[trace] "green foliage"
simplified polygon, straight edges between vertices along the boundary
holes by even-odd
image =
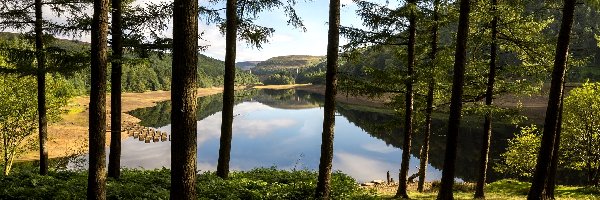
[[[295,79],[289,75],[283,74],[272,74],[274,75],[269,75],[263,82],[264,84],[269,85],[284,85],[295,84]]]
[[[600,126],[600,83],[584,83],[581,87],[573,89],[565,99],[563,111],[563,116],[559,160],[561,168],[585,172],[588,176],[587,183],[597,185],[600,180],[598,173],[600,166],[600,133],[598,133]],[[503,162],[494,168],[500,172],[523,178],[531,177],[536,163],[536,158],[541,140],[541,131],[533,125],[532,126],[523,128],[513,139],[509,140],[509,145],[507,151],[502,154]]]
[[[502,162],[493,167],[496,171],[518,177],[525,178],[532,177],[535,168],[537,157],[541,142],[541,131],[534,125],[522,128],[520,132],[516,134],[514,138],[509,140],[507,151],[502,154]]]
[[[2,75],[0,78],[0,137],[2,141],[0,152],[4,169],[4,174],[8,174],[15,158],[29,149],[36,141],[34,137],[38,126],[37,121],[37,92],[36,88],[37,84],[36,80],[32,77],[19,77],[15,75]],[[66,105],[69,97],[71,97],[71,92],[68,87],[62,87],[65,83],[63,78],[50,76],[47,80],[47,85],[46,96],[47,100],[46,105],[48,109],[48,119],[52,121],[58,120],[63,111],[62,106]]]
[[[309,83],[315,85],[325,85],[326,77],[325,78],[327,63],[324,61],[307,68],[301,70],[297,76],[295,82],[299,84],[307,84]]]
[[[291,55],[287,56],[282,56],[274,57],[262,62],[258,63],[255,68],[252,69],[253,73],[259,75],[268,75],[280,73],[291,73],[295,74],[297,69],[299,71],[316,65],[323,61],[324,57],[320,56]]]
[[[232,172],[229,179],[223,180],[214,173],[210,172],[204,172],[197,177],[197,191],[199,199],[313,199],[317,178],[317,173],[312,171],[286,171],[273,168],[260,168],[244,172]],[[34,170],[18,171],[10,176],[0,176],[0,183],[0,199],[85,199],[86,184],[87,178],[85,171],[51,171],[48,176],[39,176]],[[145,170],[123,169],[120,180],[108,179],[107,186],[107,199],[169,199],[170,171],[164,168],[155,170]],[[375,199],[375,194],[360,188],[352,178],[339,172],[334,172],[332,176],[332,199]]]
[[[561,151],[565,154],[564,156],[566,167],[577,170],[585,170],[588,174],[588,181],[592,184],[596,184],[600,183],[600,175],[598,174],[600,166],[600,83],[590,83],[588,82],[577,88],[573,89],[565,99],[564,105],[563,124],[563,135],[561,139]]]

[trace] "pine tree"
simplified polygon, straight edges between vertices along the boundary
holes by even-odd
[[[433,5],[433,22],[431,35],[430,64],[431,68],[431,72],[427,89],[426,106],[425,121],[425,125],[423,143],[421,148],[419,157],[420,159],[419,173],[418,171],[419,178],[417,190],[420,192],[424,192],[424,186],[426,174],[426,170],[428,161],[429,153],[429,147],[431,132],[432,118],[434,97],[435,85],[435,76],[433,72],[435,72],[437,55],[438,51],[439,8],[440,4],[439,0],[434,0]]]
[[[453,199],[453,190],[455,170],[456,152],[458,141],[458,136],[461,116],[463,88],[464,82],[464,76],[466,64],[467,41],[468,37],[469,27],[470,0],[461,0],[460,3],[458,31],[457,32],[457,39],[455,54],[452,90],[451,98],[448,132],[446,136],[446,147],[443,167],[442,172],[441,186],[437,198],[439,200],[449,200]]]
[[[404,118],[405,116],[404,125],[404,135],[402,157],[399,179],[399,184],[397,192],[395,196],[401,198],[409,198],[407,192],[407,181],[410,159],[411,142],[413,131],[413,111],[414,103],[413,84],[415,77],[414,71],[415,65],[415,42],[417,24],[416,15],[416,0],[409,0],[408,5],[411,10],[408,17],[409,25],[408,29],[407,66],[407,78],[405,81],[406,88],[405,95],[405,105],[404,112],[405,110]]]
[[[325,97],[324,116],[320,159],[319,166],[319,172],[317,186],[315,196],[318,199],[329,199],[331,187],[331,175],[333,155],[334,130],[335,120],[335,99],[337,91],[337,75],[338,61],[340,14],[340,0],[330,0],[329,7],[329,30],[328,35],[327,58],[326,85]]]
[[[475,190],[474,198],[485,198],[484,189],[485,184],[486,180],[486,174],[488,163],[488,157],[491,139],[492,129],[492,112],[487,110],[485,117],[482,146],[481,151],[478,177]],[[491,41],[490,50],[489,71],[486,91],[485,98],[485,102],[486,106],[491,106],[493,102],[494,88],[494,84],[496,76],[496,67],[497,47],[498,49],[497,40],[497,32],[498,17],[496,12],[497,10],[497,0],[492,0],[492,7],[491,12],[493,16],[494,14],[491,24]]]
[[[107,57],[108,14],[109,10],[109,0],[94,0],[94,10],[92,23],[91,40],[91,84],[89,114],[89,159],[87,199],[98,200],[106,199],[106,158],[105,154],[106,132],[106,91],[107,87],[106,80],[108,62]]]
[[[172,106],[171,113],[171,131],[172,135],[171,150],[171,187],[170,198],[173,199],[189,200],[196,199],[196,177],[197,143],[197,123],[196,118],[197,100],[196,91],[198,56],[198,1],[192,0],[175,0],[173,8],[173,29],[172,74],[171,97]]]
[[[543,192],[549,176],[555,176],[555,174],[549,174],[549,167],[551,163],[553,150],[559,121],[558,121],[561,102],[561,97],[563,92],[563,85],[566,67],[566,63],[569,49],[570,37],[572,27],[576,0],[564,0],[564,5],[562,14],[561,27],[559,32],[555,55],[548,105],[546,112],[542,139],[531,187],[527,196],[528,200],[545,199],[549,198]]]
[[[223,106],[219,155],[217,166],[217,175],[223,178],[227,178],[229,173],[229,167],[232,136],[233,115],[236,69],[235,65],[236,55],[236,43],[238,37],[251,45],[260,49],[262,44],[269,42],[269,38],[275,29],[258,25],[254,22],[262,11],[283,8],[284,12],[288,18],[288,25],[304,30],[304,26],[301,20],[295,12],[294,6],[296,1],[289,1],[275,0],[267,2],[245,1],[232,1],[228,0],[226,7],[226,16],[225,21],[217,15],[206,14],[216,23],[220,23],[221,28],[221,32],[225,32],[226,38],[225,72],[224,78]],[[214,10],[206,10],[206,12],[213,14]]]
[[[110,149],[108,171],[108,177],[119,178],[120,174],[121,139],[121,96],[122,88],[121,84],[122,68],[123,57],[122,24],[122,0],[111,0],[112,12],[112,20],[111,29],[112,41],[111,45],[112,51],[111,74],[111,131]]]
[[[217,175],[222,178],[228,178],[231,146],[232,134],[233,112],[234,102],[235,98],[234,94],[235,86],[235,74],[236,68],[235,64],[236,56],[237,22],[237,0],[227,0],[226,15],[226,44],[225,67],[224,84],[223,101],[223,105],[219,156],[217,166]]]

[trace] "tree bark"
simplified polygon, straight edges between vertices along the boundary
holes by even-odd
[[[484,199],[485,197],[484,189],[486,181],[487,170],[488,162],[488,156],[490,147],[492,131],[492,120],[493,114],[490,109],[485,114],[483,138],[480,157],[478,178],[475,189],[475,193],[474,198],[479,198]],[[492,0],[492,8],[491,13],[494,15],[491,24],[491,38],[490,53],[489,70],[486,93],[485,96],[486,100],[486,107],[489,108],[493,105],[493,98],[494,86],[496,74],[497,40],[497,32],[498,16],[496,12],[498,3],[497,0]]]
[[[442,200],[449,200],[453,199],[453,192],[452,192],[454,181],[456,157],[457,146],[459,129],[460,125],[462,104],[462,99],[464,80],[464,75],[466,64],[466,55],[469,24],[470,0],[460,0],[460,9],[459,22],[457,36],[457,44],[455,53],[454,72],[451,98],[450,113],[448,123],[448,132],[446,136],[446,145],[444,161],[442,173],[441,186],[438,194],[437,199]]]
[[[552,156],[551,163],[549,170],[549,174],[552,174],[548,178],[543,192],[547,199],[555,199],[554,194],[556,178],[555,175],[557,171],[559,158],[560,143],[560,139],[562,130],[562,123],[564,99],[565,93],[563,92],[561,96],[561,103],[559,112],[558,121],[556,132]],[[564,92],[565,85],[564,81],[562,86]]]
[[[334,135],[335,115],[335,98],[337,91],[337,72],[338,62],[339,40],[340,14],[340,0],[330,0],[329,11],[329,30],[328,35],[327,58],[326,84],[323,127],[318,179],[316,191],[315,195],[317,199],[329,199],[330,193],[331,172],[332,168]]]
[[[42,4],[42,0],[35,0],[35,22],[34,26],[35,36],[35,46],[37,65],[37,85],[38,89],[37,94],[38,102],[38,120],[39,125],[38,129],[39,133],[40,157],[40,172],[39,170],[40,175],[47,175],[48,171],[48,150],[46,146],[47,140],[47,127],[46,104],[45,90],[46,90],[45,84],[46,80],[45,76],[46,74],[46,62],[43,44],[43,23]]]
[[[439,17],[438,13],[439,5],[439,0],[434,0],[433,24],[432,31],[431,51],[430,55],[431,65],[431,75],[428,86],[428,90],[426,104],[425,122],[425,126],[423,144],[420,153],[419,158],[420,156],[419,179],[417,191],[424,192],[424,185],[426,176],[426,172],[428,160],[432,118],[435,83],[435,64],[437,55],[438,47],[438,24]]]
[[[91,200],[102,199],[106,199],[105,181],[106,179],[105,141],[106,133],[106,93],[107,53],[108,17],[109,4],[108,0],[94,0],[94,9],[92,25],[91,40],[91,85],[89,115],[89,169],[87,195],[87,199]]]
[[[197,141],[197,124],[196,117],[197,101],[196,90],[198,55],[198,1],[194,0],[174,0],[173,25],[173,43],[171,101],[172,101],[171,120],[171,131],[172,135],[171,152],[171,187],[170,198],[180,200],[189,200],[196,199],[196,189],[195,185],[196,177]]]
[[[226,11],[226,15],[227,19],[226,24],[226,44],[225,67],[224,81],[223,104],[221,132],[219,155],[217,167],[217,175],[222,178],[227,178],[229,173],[229,166],[231,149],[232,135],[233,114],[235,85],[235,70],[236,50],[237,28],[237,0],[227,0]]]
[[[120,178],[120,167],[121,145],[121,94],[122,88],[121,83],[123,55],[122,42],[122,0],[112,0],[112,37],[112,50],[113,54],[111,66],[112,66],[111,77],[111,136],[109,160],[108,173],[108,177]]]
[[[415,58],[415,47],[416,25],[416,17],[414,12],[409,15],[409,27],[408,29],[409,35],[407,51],[407,78],[406,82],[405,105],[404,136],[402,158],[399,179],[399,184],[397,192],[395,196],[401,198],[409,198],[407,192],[407,179],[410,161],[410,152],[413,129],[412,125],[414,100],[413,93],[413,85]],[[407,4],[416,6],[416,0],[410,0]]]
[[[575,5],[575,0],[564,0],[564,5],[561,26],[558,37],[554,66],[552,76],[551,85],[542,138],[540,149],[537,159],[537,163],[532,181],[532,185],[529,191],[528,196],[528,200],[547,199],[543,194],[544,187],[549,176],[553,176],[556,174],[549,174],[549,166],[551,161],[555,138],[559,115],[559,110],[561,102],[561,98],[563,91],[562,85],[564,81],[564,77],[566,68],[566,62],[568,54],[570,38],[570,33],[572,28]]]

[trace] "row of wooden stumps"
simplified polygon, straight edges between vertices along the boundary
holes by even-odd
[[[142,126],[136,123],[126,121],[122,123],[122,128],[121,133],[125,132],[128,136],[133,137],[136,139],[139,139],[139,141],[143,141],[146,143],[155,142],[160,142],[171,141],[171,136],[167,134],[167,132],[160,131],[152,128]],[[107,131],[110,132],[111,128],[110,122],[107,126]]]

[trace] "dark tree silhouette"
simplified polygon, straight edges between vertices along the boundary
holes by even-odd
[[[122,0],[112,0],[112,22],[111,26],[112,42],[112,60],[111,67],[112,65],[111,78],[111,135],[110,148],[108,172],[108,177],[119,178],[120,176],[121,139],[121,94],[122,88],[121,84],[122,68],[123,47],[122,36]]]
[[[549,174],[556,174],[558,166],[560,145],[560,140],[562,129],[563,109],[565,92],[563,92],[561,96],[561,102],[559,114],[558,121],[554,146],[551,163],[549,170]],[[556,176],[549,176],[545,186],[544,191],[545,194],[548,199],[554,199]],[[564,91],[565,86],[565,82],[564,81],[562,86]]]
[[[454,70],[449,119],[448,122],[448,132],[446,136],[446,147],[440,189],[437,198],[439,200],[449,200],[453,199],[453,194],[452,190],[454,183],[457,145],[458,141],[458,136],[461,118],[462,99],[464,80],[464,75],[466,63],[466,55],[469,24],[470,0],[460,0],[459,20],[455,53]]]
[[[91,84],[89,114],[89,163],[87,197],[88,200],[102,199],[106,199],[106,191],[105,187],[106,175],[105,145],[106,123],[106,93],[107,53],[108,17],[109,4],[108,0],[94,0],[94,9],[91,36]]]
[[[196,179],[197,141],[197,135],[196,106],[197,108],[196,89],[198,54],[198,1],[194,0],[175,0],[173,8],[173,40],[172,63],[172,74],[171,97],[172,104],[171,117],[171,131],[172,135],[171,152],[171,187],[170,198],[180,200],[189,200],[196,199],[196,189],[195,185]]]
[[[435,85],[435,77],[434,73],[436,64],[435,63],[437,55],[438,47],[438,33],[439,25],[438,27],[439,15],[439,0],[434,0],[433,21],[431,40],[431,50],[430,54],[431,66],[431,76],[428,84],[426,102],[425,125],[423,143],[421,148],[419,158],[420,156],[419,178],[417,190],[420,192],[423,192],[426,175],[426,170],[428,161],[429,153],[429,145],[431,132],[431,128],[433,108],[434,95]]]
[[[335,98],[337,91],[337,74],[338,62],[340,15],[340,0],[330,0],[329,11],[329,30],[328,35],[327,58],[326,84],[323,126],[321,152],[319,167],[319,172],[317,186],[315,195],[317,199],[329,199],[330,194],[331,176],[333,153],[334,132],[335,118]]]
[[[37,83],[38,89],[37,93],[38,97],[38,113],[39,125],[38,129],[39,133],[40,157],[40,174],[45,176],[48,172],[48,150],[46,146],[47,138],[47,132],[46,99],[45,94],[46,89],[45,85],[46,79],[45,77],[46,73],[46,59],[44,51],[43,42],[43,26],[42,5],[42,0],[35,0],[35,22],[34,26],[35,36],[35,48],[37,63]]]
[[[407,56],[407,77],[406,81],[405,106],[404,135],[402,157],[399,179],[399,184],[397,192],[395,196],[402,198],[409,198],[407,192],[407,181],[410,159],[410,152],[413,129],[413,117],[414,97],[413,90],[415,59],[415,48],[416,26],[416,11],[412,11],[409,15],[408,19],[409,21],[408,33],[409,33],[408,39]],[[416,7],[416,0],[409,0],[407,5]]]
[[[488,157],[490,146],[492,131],[492,113],[489,109],[485,115],[483,136],[479,166],[479,170],[478,177],[475,189],[475,198],[485,198],[484,188],[486,181],[487,170],[488,162]],[[492,4],[491,12],[494,16],[491,22],[491,39],[490,52],[489,69],[487,85],[485,96],[485,100],[486,106],[490,107],[493,103],[494,84],[495,82],[496,72],[497,42],[497,36],[498,32],[497,28],[498,24],[498,16],[496,12],[498,3],[497,0],[492,0],[491,4]]]
[[[237,22],[237,0],[227,0],[226,11],[226,45],[225,66],[224,85],[222,118],[221,131],[219,155],[217,166],[217,175],[222,178],[227,178],[229,173],[229,165],[231,148],[232,134],[233,112],[234,102],[235,98],[234,94],[235,80],[235,72],[236,68],[235,64],[236,56]]]
[[[527,197],[529,200],[548,199],[547,195],[543,194],[545,186],[549,176],[555,176],[555,174],[549,174],[549,167],[551,163],[552,156],[559,121],[559,113],[561,102],[561,98],[563,91],[563,86],[570,40],[570,35],[573,23],[574,12],[576,0],[564,0],[563,14],[557,44],[552,75],[549,97],[540,148],[531,187]]]

